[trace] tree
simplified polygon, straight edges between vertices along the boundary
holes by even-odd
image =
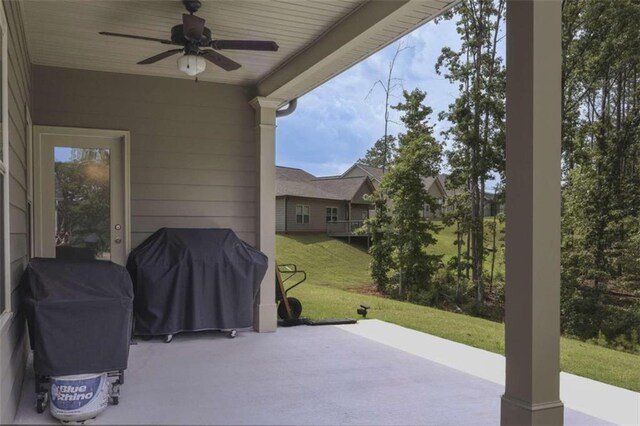
[[[76,247],[92,246],[97,252],[108,251],[110,244],[110,209],[109,196],[110,192],[109,177],[109,153],[105,150],[78,150],[72,151],[70,161],[55,161],[56,199],[56,245],[70,245]]]
[[[388,135],[386,141],[383,136],[375,142],[374,146],[368,149],[364,157],[358,160],[359,163],[365,164],[373,167],[385,169],[394,163],[397,152],[396,137],[392,135]]]
[[[469,191],[471,211],[470,233],[472,273],[478,302],[484,302],[484,287],[483,268],[485,252],[484,241],[484,222],[483,218],[486,181],[495,173],[504,176],[505,112],[506,74],[502,58],[498,56],[497,50],[504,21],[505,0],[466,0],[452,12],[446,15],[445,19],[458,18],[457,29],[462,41],[460,50],[456,52],[450,48],[444,48],[436,64],[436,72],[445,76],[451,83],[457,83],[460,90],[458,97],[441,118],[450,122],[451,127],[443,134],[453,147],[446,153],[452,172],[450,178],[453,185],[465,187]]]
[[[443,222],[447,226],[456,224],[456,239],[454,243],[457,249],[456,257],[452,259],[456,274],[456,298],[459,303],[461,300],[461,282],[463,275],[463,269],[468,270],[469,261],[468,256],[468,252],[463,258],[463,252],[462,248],[465,244],[465,240],[464,236],[469,234],[471,226],[470,222],[471,214],[469,198],[468,192],[453,189],[452,194],[447,197]]]
[[[391,218],[387,205],[388,201],[382,192],[377,191],[369,198],[375,208],[376,214],[365,220],[363,230],[365,230],[371,241],[369,250],[372,260],[370,266],[371,277],[377,288],[381,292],[386,294],[390,292],[390,287],[391,279],[390,275],[391,271],[395,269],[395,263],[393,257],[395,237],[392,227]]]
[[[398,156],[394,165],[383,177],[381,187],[389,197],[391,208],[391,222],[395,235],[395,257],[399,275],[399,293],[402,298],[413,296],[429,290],[432,276],[437,268],[439,257],[427,254],[426,248],[436,242],[434,234],[440,229],[433,221],[426,219],[422,213],[427,205],[434,211],[438,206],[436,200],[427,192],[422,179],[429,176],[436,176],[439,172],[442,148],[436,141],[432,134],[433,129],[427,122],[432,109],[424,104],[426,93],[416,88],[411,92],[403,91],[404,102],[397,104],[393,108],[401,112],[401,119],[406,128],[406,132],[400,135]]]
[[[640,215],[640,29],[637,24],[640,19],[640,3],[636,0],[623,0],[612,2],[578,0],[563,3],[563,129],[562,142],[563,164],[562,273],[563,330],[585,338],[597,337],[601,332],[608,340],[617,340],[621,334],[633,341],[640,332],[640,310],[637,297],[640,293],[638,243]]]
[[[400,53],[409,48],[401,42],[396,45],[396,50],[392,59],[389,64],[389,69],[387,75],[386,81],[379,80],[375,82],[367,95],[367,98],[378,85],[383,89],[385,95],[384,114],[384,134],[382,138],[378,139],[374,145],[372,157],[377,158],[377,162],[384,173],[393,159],[396,148],[395,143],[397,139],[388,133],[388,125],[390,121],[389,113],[390,103],[390,99],[396,89],[400,88],[401,80],[392,76],[396,61]]]
[[[489,293],[492,292],[494,283],[495,271],[496,255],[498,251],[498,240],[501,240],[501,245],[504,246],[504,231],[500,232],[498,230],[498,224],[504,223],[505,219],[503,214],[496,209],[493,213],[493,220],[486,224],[491,237],[491,248],[487,250],[491,253],[489,281]],[[492,199],[493,205],[498,206],[504,202],[504,188],[500,187],[495,187]]]

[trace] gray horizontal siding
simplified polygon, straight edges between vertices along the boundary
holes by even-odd
[[[346,178],[369,176],[365,171],[358,167],[354,167],[347,173],[343,176]]]
[[[367,204],[353,204],[351,208],[351,220],[357,221],[367,219],[369,216],[369,212],[370,206]]]
[[[287,203],[287,208],[286,212],[287,218],[287,232],[326,232],[326,207],[334,207],[338,208],[338,217],[341,221],[345,219],[345,203],[340,201],[289,197]],[[296,205],[308,205],[310,208],[310,224],[300,224],[296,223]]]
[[[12,423],[21,391],[27,355],[27,342],[24,319],[19,309],[20,303],[17,287],[28,258],[27,202],[26,197],[27,186],[26,179],[26,118],[25,107],[31,100],[31,65],[27,51],[21,12],[18,2],[8,2],[3,2],[8,25],[8,73],[9,91],[8,95],[9,123],[4,123],[9,129],[9,151],[4,153],[4,159],[8,162],[9,175],[5,177],[9,180],[9,209],[10,227],[7,231],[10,235],[8,251],[5,255],[10,258],[10,272],[11,280],[8,284],[12,290],[11,301],[15,314],[0,330],[0,423],[7,424]]]
[[[276,232],[286,232],[286,206],[287,202],[285,197],[276,198]]]
[[[131,134],[131,207],[132,247],[136,246],[153,232],[162,227],[216,227],[231,228],[250,244],[255,242],[256,220],[256,183],[255,114],[249,104],[250,94],[246,88],[219,84],[172,79],[34,66],[34,123],[44,125],[128,130]]]
[[[133,200],[158,200],[181,201],[205,201],[254,202],[256,195],[256,189],[251,187],[236,187],[233,191],[229,191],[227,187],[223,186],[198,185],[162,184],[156,183],[148,184],[138,183],[140,184],[132,184],[131,191]]]

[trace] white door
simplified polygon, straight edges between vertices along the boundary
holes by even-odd
[[[35,226],[36,256],[53,258],[110,260],[123,266],[126,262],[129,238],[127,203],[128,195],[125,157],[128,153],[128,136],[127,132],[115,131],[34,126],[34,154]]]

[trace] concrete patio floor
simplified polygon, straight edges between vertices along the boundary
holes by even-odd
[[[229,339],[224,334],[211,332],[177,335],[169,345],[157,339],[131,346],[129,368],[126,373],[119,406],[111,406],[97,418],[95,424],[312,424],[316,425],[369,424],[498,425],[502,386],[356,334],[345,329],[356,325],[340,327],[330,326],[281,328],[275,333],[240,332],[235,339]],[[57,424],[48,412],[37,414],[34,409],[33,376],[31,371],[25,382],[15,424]],[[566,408],[565,425],[605,425],[605,421]]]

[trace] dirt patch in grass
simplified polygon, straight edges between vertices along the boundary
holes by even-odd
[[[390,298],[389,296],[381,292],[377,289],[375,285],[371,284],[363,287],[359,287],[347,288],[346,291],[353,293],[363,294],[373,296],[385,298]]]

